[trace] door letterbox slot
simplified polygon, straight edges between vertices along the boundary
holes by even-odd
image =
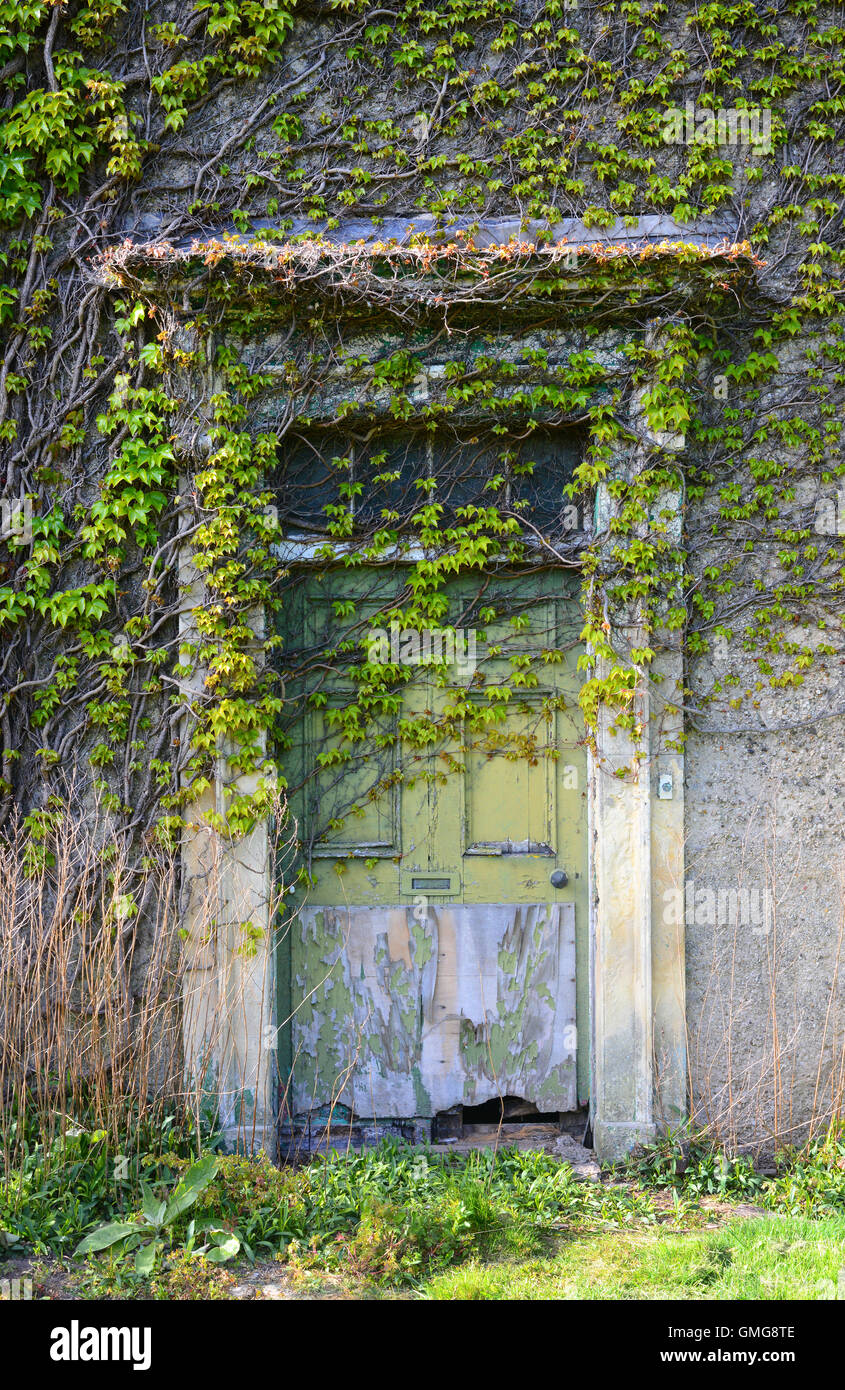
[[[456,896],[460,890],[460,875],[454,874],[418,871],[406,871],[401,874],[401,893],[405,895],[431,895]]]

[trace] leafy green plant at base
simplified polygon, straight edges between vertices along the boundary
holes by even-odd
[[[671,1189],[687,1198],[716,1197],[731,1201],[749,1201],[768,1209],[822,1217],[845,1213],[845,1123],[838,1121],[833,1123],[825,1135],[812,1140],[801,1150],[784,1150],[778,1156],[776,1176],[765,1176],[756,1171],[753,1161],[746,1155],[730,1155],[712,1145],[704,1132],[672,1131],[651,1145],[645,1146],[626,1163],[625,1172],[642,1186]]]
[[[686,1130],[672,1130],[650,1145],[644,1146],[626,1165],[626,1172],[646,1186],[668,1187],[688,1195],[755,1199],[763,1190],[765,1181],[755,1170],[753,1162],[746,1156],[730,1156],[713,1146],[704,1134],[691,1134]]]
[[[826,1135],[812,1141],[800,1152],[785,1152],[779,1156],[779,1171],[760,1205],[770,1206],[794,1215],[821,1217],[845,1214],[845,1121],[839,1121],[830,1127]]]
[[[36,1109],[22,1112],[14,1105],[5,1112],[2,1139],[9,1158],[16,1156],[5,1183],[0,1183],[0,1230],[6,1243],[24,1243],[38,1253],[67,1251],[85,1234],[102,1223],[130,1212],[142,1196],[144,1177],[148,1183],[153,1176],[165,1181],[181,1166],[189,1164],[217,1143],[217,1135],[205,1128],[198,1133],[191,1118],[172,1112],[154,1123],[127,1112],[119,1145],[83,1112],[74,1117],[54,1114],[52,1130],[44,1132],[43,1115]]]
[[[173,1233],[172,1228],[182,1215],[189,1209],[212,1180],[219,1161],[215,1155],[206,1155],[190,1168],[178,1182],[168,1200],[159,1200],[150,1188],[145,1188],[142,1207],[142,1221],[108,1223],[83,1239],[76,1248],[75,1255],[97,1253],[120,1243],[124,1256],[135,1252],[134,1268],[137,1275],[147,1277],[153,1272],[158,1256]],[[210,1218],[198,1223],[193,1221],[189,1224],[185,1242],[185,1255],[202,1254],[212,1263],[220,1263],[234,1257],[240,1249],[240,1239]],[[201,1234],[209,1237],[207,1243],[198,1248],[197,1239]]]
[[[228,1298],[235,1279],[225,1266],[211,1262],[195,1251],[189,1255],[184,1249],[177,1248],[166,1253],[147,1279],[140,1279],[128,1262],[111,1260],[89,1260],[81,1267],[69,1271],[74,1297],[88,1301],[150,1299],[156,1301],[218,1301]],[[35,1269],[36,1282],[39,1270]]]

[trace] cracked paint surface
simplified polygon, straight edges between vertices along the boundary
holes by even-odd
[[[452,904],[429,908],[424,921],[417,920],[411,907],[305,907],[291,941],[293,1087],[293,1112],[298,1115],[339,1100],[360,1114],[379,1116],[428,1116],[459,1103],[475,1105],[503,1093],[528,1097],[544,1111],[575,1109],[575,912],[572,904]]]

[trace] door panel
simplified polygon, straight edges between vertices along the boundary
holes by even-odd
[[[315,857],[336,858],[340,854],[394,858],[400,851],[399,804],[398,789],[394,786],[375,796],[374,765],[369,740],[351,743],[332,719],[341,709],[340,697],[334,696],[326,708],[309,711],[306,724],[305,758],[308,765],[319,769],[306,786],[302,797],[307,824],[320,826],[323,832],[311,851]],[[391,748],[387,761],[386,775],[393,771],[396,751]]]
[[[509,716],[507,735],[497,732],[478,740],[465,753],[464,796],[464,855],[501,857],[519,854],[553,855],[555,836],[555,782],[551,761],[533,752],[533,740],[538,733],[543,742],[549,741],[551,719],[530,708],[515,711]],[[528,756],[519,756],[519,745],[523,741]],[[517,741],[517,749],[512,749],[512,740]]]
[[[303,1001],[296,1019],[292,1110],[295,1115],[330,1105],[335,1098],[361,1115],[384,1117],[430,1116],[457,1103],[479,1104],[500,1093],[530,1097],[542,1111],[568,1111],[577,1106],[575,1067],[575,914],[573,904],[465,905],[444,903],[419,914],[419,908],[306,907],[294,926],[292,962],[293,992]]]
[[[363,1115],[410,1118],[511,1093],[532,1101],[543,1111],[576,1108],[576,925],[586,922],[586,769],[578,699],[580,610],[571,579],[559,573],[487,577],[484,598],[484,628],[476,617],[478,670],[445,679],[430,667],[415,668],[394,709],[379,715],[374,738],[359,740],[350,715],[356,686],[341,673],[321,679],[317,698],[292,728],[287,760],[304,857],[312,878],[280,953],[279,970],[290,990],[288,1055],[293,1064],[291,1107],[296,1116],[339,1100]],[[376,602],[371,577],[338,572],[304,581],[289,614],[286,641],[316,653],[356,639],[391,593],[384,575]],[[451,718],[431,745],[420,749],[398,739],[399,722],[423,712],[440,721],[459,699],[469,703],[470,718]],[[471,613],[475,579],[450,585],[450,621]],[[558,867],[568,874],[567,886],[555,888],[549,876]],[[509,607],[517,614],[492,620],[489,613]]]

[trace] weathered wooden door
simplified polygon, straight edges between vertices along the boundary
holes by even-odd
[[[340,732],[338,721],[354,702],[355,684],[343,676],[342,642],[355,643],[388,601],[386,570],[303,576],[288,604],[284,641],[312,659],[311,689],[286,753],[302,856],[313,882],[297,892],[298,909],[279,950],[280,1014],[284,1021],[281,1074],[292,1077],[287,1104],[295,1116],[339,1101],[360,1116],[411,1118],[508,1095],[524,1097],[545,1113],[576,1108],[576,925],[586,926],[586,780],[581,718],[577,707],[580,612],[573,580],[558,570],[487,578],[480,604],[478,578],[453,581],[448,621],[471,615],[469,630],[444,681],[431,666],[413,666],[396,708],[382,712],[361,741]],[[427,747],[396,736],[420,715],[436,722],[462,699],[471,703],[470,716],[446,722]],[[413,634],[383,630],[375,640],[392,643],[390,658],[414,656]]]

